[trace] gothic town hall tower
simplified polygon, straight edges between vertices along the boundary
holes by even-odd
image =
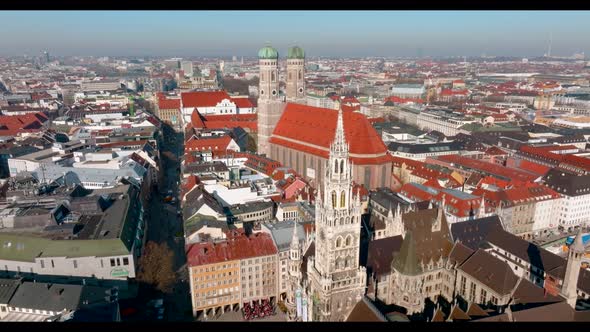
[[[342,110],[339,109],[335,137],[331,145],[329,159],[326,166],[323,195],[320,190],[316,203],[315,240],[315,257],[308,262],[308,278],[313,303],[312,312],[312,321],[342,321],[346,319],[354,306],[362,297],[365,291],[366,279],[365,268],[359,265],[361,218],[361,205],[359,196],[354,194],[352,190],[352,166],[349,161],[349,146],[345,139]]]

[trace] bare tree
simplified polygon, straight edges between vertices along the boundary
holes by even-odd
[[[176,280],[176,275],[174,271],[174,253],[168,246],[166,243],[159,244],[150,240],[146,245],[142,256],[139,261],[139,267],[138,280],[154,286],[157,290],[167,293],[172,290],[172,286]]]

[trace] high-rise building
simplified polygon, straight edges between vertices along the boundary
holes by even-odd
[[[352,169],[349,159],[349,145],[345,138],[342,111],[339,110],[336,134],[330,149],[330,157],[325,168],[323,193],[319,193],[316,204],[315,239],[315,256],[308,262],[307,275],[309,283],[309,292],[312,302],[312,321],[344,321],[358,301],[360,301],[365,292],[366,278],[366,269],[359,264],[361,220],[361,207],[360,196],[353,194]]]
[[[305,63],[305,54],[303,49],[295,45],[288,50],[287,63],[287,78],[286,89],[287,101],[305,104],[305,81],[304,77]]]
[[[193,77],[194,73],[194,69],[192,61],[182,61],[180,65],[180,69],[184,72],[184,76],[187,77]]]

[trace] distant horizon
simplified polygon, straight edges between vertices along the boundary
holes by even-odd
[[[590,50],[590,41],[583,32],[590,31],[590,11],[118,11],[0,11],[0,38],[3,42],[0,56],[37,56],[45,50],[54,56],[169,57],[255,57],[259,49],[269,43],[276,48],[282,58],[289,47],[296,44],[304,48],[309,57],[363,58],[368,57],[402,58],[445,57],[479,57],[483,55],[501,57],[541,57],[550,51],[552,56],[564,57]]]

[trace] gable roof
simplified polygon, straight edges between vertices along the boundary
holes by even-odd
[[[346,322],[387,322],[387,320],[383,314],[376,308],[366,296],[363,296],[362,298],[353,308],[346,320]]]
[[[500,260],[482,249],[478,249],[475,253],[468,258],[465,262],[457,268],[491,289],[499,295],[503,295],[510,294],[516,285],[518,278],[513,272],[509,265],[505,262]]]
[[[452,237],[455,242],[460,242],[464,245],[473,250],[477,250],[485,242],[489,232],[496,227],[502,228],[501,222],[498,216],[494,215],[495,216],[486,217],[477,219],[454,223],[450,227]]]
[[[335,135],[338,111],[333,109],[321,108],[298,104],[289,103],[288,102],[269,142],[303,151],[325,158],[329,156],[329,148]],[[356,112],[343,112],[343,120],[345,136],[350,148],[350,157],[353,162],[359,164],[391,162],[391,158],[385,145],[376,131],[364,115]]]
[[[545,249],[527,241],[502,229],[495,228],[488,233],[487,241],[492,244],[508,252],[538,268],[540,268],[549,273],[553,270],[558,271],[557,268],[565,266],[566,260],[557,255],[554,254]],[[563,274],[559,273],[556,277],[562,278]]]
[[[402,235],[379,239],[370,241],[368,247],[367,267],[371,269],[373,273],[377,276],[388,274],[391,272],[392,261],[395,254],[400,251],[404,240]]]
[[[182,104],[183,108],[192,107],[213,107],[215,106],[224,99],[231,100],[230,96],[223,89],[218,91],[205,91],[185,92],[181,94]]]

